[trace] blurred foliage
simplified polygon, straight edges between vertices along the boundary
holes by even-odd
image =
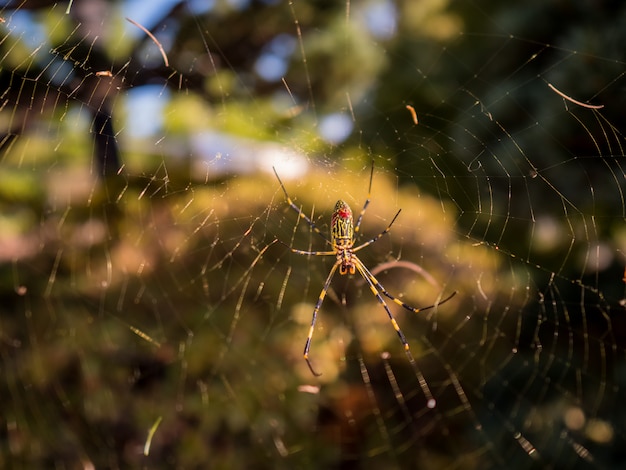
[[[625,7],[619,2],[533,2],[395,1],[396,29],[378,37],[367,26],[367,8],[381,2],[293,1],[214,2],[206,11],[175,2],[147,27],[166,45],[169,68],[147,35],[123,36],[122,1],[74,0],[68,16],[56,2],[5,2],[0,47],[0,130],[0,353],[2,357],[0,466],[61,467],[132,468],[136,467],[313,468],[395,465],[410,468],[480,468],[518,459],[521,468],[532,467],[510,428],[522,429],[547,449],[559,447],[561,426],[526,429],[523,417],[575,405],[626,422],[610,399],[594,405],[595,384],[614,385],[622,397],[621,375],[594,376],[596,370],[623,359],[622,320],[604,307],[623,294],[621,259],[598,274],[584,258],[593,243],[623,244],[623,88]],[[312,306],[330,267],[330,260],[293,256],[280,241],[302,249],[319,241],[287,206],[275,180],[266,175],[227,174],[208,180],[196,173],[184,140],[204,129],[289,145],[328,164],[287,186],[292,197],[307,210],[320,212],[349,189],[358,208],[370,158],[398,174],[397,182],[376,170],[373,203],[363,227],[371,237],[382,230],[398,206],[404,210],[393,228],[393,243],[383,239],[362,255],[370,268],[408,252],[436,279],[463,293],[437,312],[437,329],[425,318],[398,317],[422,369],[439,394],[442,413],[432,419],[386,315],[366,289],[332,288],[314,337],[312,356],[324,374],[312,389],[297,388],[313,382],[301,358]],[[162,147],[126,133],[126,91],[155,84],[163,87]],[[387,269],[378,276],[416,306],[434,302],[433,286],[419,276],[407,278],[400,269]],[[355,116],[353,133],[342,145],[329,145],[317,133],[321,120],[335,111]],[[11,15],[24,15],[43,32],[40,47],[12,32]],[[533,230],[543,215],[553,217],[563,242],[545,247]],[[270,53],[284,55],[283,77],[267,80],[257,70],[260,58]],[[578,98],[608,105],[601,115],[573,106],[549,89],[548,82]],[[454,394],[445,368],[452,363],[467,392],[471,410]],[[541,456],[553,466],[577,466],[573,450]],[[611,445],[591,449],[605,462],[619,461],[619,438]],[[533,355],[538,339],[553,335],[551,361]],[[584,332],[604,356],[574,354]],[[554,395],[537,388],[536,374],[570,392]],[[388,382],[391,364],[405,403],[402,409]],[[148,431],[161,416],[148,456],[142,455]],[[408,103],[418,112],[418,127],[404,108]],[[385,362],[379,354],[388,348],[396,359]],[[578,389],[581,369],[588,388]],[[367,383],[357,357],[371,374]],[[620,439],[624,426],[613,423]],[[326,219],[313,217],[322,229]]]

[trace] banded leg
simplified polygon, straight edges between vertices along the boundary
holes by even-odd
[[[277,178],[289,205],[291,209],[295,211],[301,219],[305,220],[317,234],[319,234],[328,244],[332,244],[328,239],[316,225],[307,215],[303,213],[301,209],[297,207],[288,194],[286,189],[275,168],[272,167],[276,177]]]
[[[317,301],[313,311],[312,319],[307,339],[305,344],[304,353],[304,358],[310,370],[314,376],[320,376],[321,374],[316,372],[313,368],[310,362],[309,358],[309,354],[312,336],[315,328],[316,321],[317,315],[321,307],[323,301],[326,295],[332,279],[337,268],[341,263],[337,261],[333,266],[325,282],[322,290]]]
[[[354,231],[356,235],[359,231],[360,227],[363,217],[370,202],[373,176],[374,166],[374,160],[372,160],[372,164],[370,174],[369,186],[368,191],[367,197],[360,214],[355,225]]]
[[[311,251],[301,250],[289,247],[290,251],[296,254],[303,255],[328,256],[335,255],[337,251]]]
[[[385,310],[404,348],[407,358],[417,374],[420,386],[430,408],[434,407],[436,402],[425,378],[418,366],[410,350],[410,347],[405,337],[387,304],[376,288],[375,279],[364,266],[357,257],[355,264],[358,271],[367,282],[371,291],[376,297],[378,301]]]
[[[364,274],[364,275],[375,287],[379,291],[398,305],[414,313],[417,313],[434,308],[448,301],[456,295],[457,291],[452,292],[448,297],[435,304],[420,308],[416,308],[406,304],[399,299],[389,293],[384,287],[360,260],[355,257],[355,264],[360,265],[360,269]]]
[[[376,236],[368,241],[352,249],[352,253],[360,250],[370,245],[378,240],[390,231],[393,224],[397,218],[401,211],[401,208],[394,216],[392,220],[385,230],[384,230]]]

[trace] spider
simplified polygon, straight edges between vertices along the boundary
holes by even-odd
[[[426,307],[416,308],[406,304],[389,293],[358,257],[355,253],[375,242],[390,231],[393,224],[402,210],[399,209],[387,227],[375,237],[355,247],[356,237],[359,231],[363,217],[370,202],[374,165],[372,161],[369,184],[368,195],[355,225],[353,221],[353,213],[348,204],[341,199],[336,202],[331,218],[330,233],[330,240],[321,232],[313,221],[308,217],[294,204],[277,172],[273,166],[274,172],[289,205],[313,230],[321,236],[332,249],[327,251],[305,251],[289,247],[292,252],[299,255],[316,256],[335,256],[336,260],[329,273],[313,310],[311,323],[304,349],[304,358],[310,370],[314,376],[321,376],[312,366],[309,356],[312,336],[315,328],[317,316],[335,273],[339,269],[339,275],[359,273],[367,283],[371,291],[386,312],[392,325],[398,336],[411,363],[415,363],[410,351],[410,347],[405,337],[381,293],[398,305],[414,313],[418,313],[438,306],[450,300],[456,293],[455,291],[442,301]]]

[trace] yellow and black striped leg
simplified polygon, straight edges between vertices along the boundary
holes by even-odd
[[[311,341],[316,322],[317,315],[321,307],[323,301],[326,295],[332,279],[337,268],[341,263],[337,261],[333,266],[325,282],[322,290],[317,301],[313,312],[312,319],[307,339],[305,344],[304,353],[304,358],[309,368],[314,376],[320,376],[321,374],[316,372],[313,368],[309,359],[309,352],[311,344]]]
[[[324,256],[328,256],[337,255],[336,251],[309,251],[296,249],[289,247],[289,248],[293,253],[301,255],[305,255]]]
[[[370,202],[373,176],[374,166],[374,160],[372,160],[370,175],[369,185],[367,197],[360,214],[355,225],[354,230],[355,234],[359,232],[360,226],[365,213],[368,206]]]
[[[300,208],[298,208],[292,200],[287,192],[287,191],[275,168],[273,166],[272,168],[284,194],[291,209],[295,211],[301,219],[305,220],[313,230],[323,238],[328,244],[332,244],[328,239],[308,216],[304,214]]]
[[[376,288],[380,285],[358,258],[355,258],[355,264],[356,268],[369,285],[370,289],[386,312],[403,346],[409,362],[416,372],[419,380],[420,387],[427,401],[427,406],[432,409],[435,406],[436,402],[425,378],[419,368],[410,350],[410,346],[405,337],[387,304]]]
[[[400,213],[402,209],[400,209],[395,215],[390,223],[385,230],[384,230],[375,237],[364,243],[352,249],[352,253],[360,250],[370,245],[378,240],[387,233],[389,232],[393,224]]]
[[[435,304],[430,305],[425,307],[417,308],[411,306],[406,304],[399,299],[390,294],[378,280],[374,276],[362,262],[357,264],[359,264],[365,275],[363,276],[368,278],[378,291],[379,291],[398,305],[414,313],[418,313],[426,310],[434,308],[448,301],[456,295],[457,291],[452,292],[449,296]]]
[[[375,278],[372,277],[367,269],[360,260],[357,260],[355,265],[361,275],[369,285],[370,289],[385,310],[390,320],[392,325],[404,347],[405,351],[409,353],[411,360],[412,358],[409,351],[410,347],[405,337],[387,304],[378,291],[377,288],[378,283],[374,283]]]

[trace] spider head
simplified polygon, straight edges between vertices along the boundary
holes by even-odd
[[[335,205],[334,211],[331,220],[331,242],[335,245],[344,246],[348,243],[352,244],[354,236],[354,231],[352,210],[346,202],[340,199]]]

